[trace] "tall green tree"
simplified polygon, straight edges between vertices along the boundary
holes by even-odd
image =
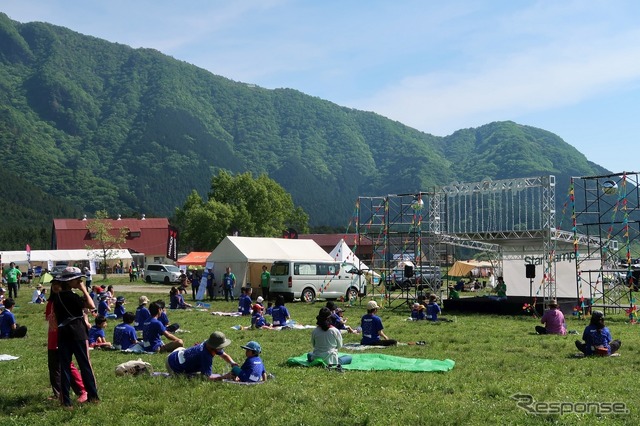
[[[107,277],[106,265],[108,260],[114,258],[116,253],[114,249],[120,249],[122,244],[126,241],[126,237],[129,231],[126,227],[117,229],[113,227],[106,210],[101,210],[96,212],[96,219],[87,222],[87,228],[91,234],[92,244],[86,246],[86,249],[96,252],[97,257],[101,259],[102,265],[101,271],[105,280]]]
[[[183,244],[196,250],[212,250],[226,236],[237,230],[243,236],[280,237],[285,229],[293,228],[301,232],[308,232],[308,216],[303,209],[294,205],[292,198],[278,183],[263,174],[254,179],[250,172],[234,175],[222,169],[211,181],[211,188],[208,194],[208,200],[204,201],[195,190],[189,195],[182,208],[176,210],[176,222],[181,230],[181,240]]]

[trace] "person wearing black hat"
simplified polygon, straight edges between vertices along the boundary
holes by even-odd
[[[51,283],[59,284],[61,288],[60,292],[52,295],[56,319],[58,323],[58,351],[61,373],[61,389],[62,405],[71,406],[70,394],[71,366],[72,356],[75,356],[87,394],[87,401],[98,403],[99,399],[96,382],[89,356],[87,323],[85,310],[94,310],[95,306],[82,280],[85,276],[78,267],[66,267]],[[74,294],[73,289],[79,290],[83,295]]]
[[[214,357],[218,356],[233,367],[239,366],[229,355],[224,352],[224,348],[228,346],[231,342],[222,332],[217,331],[212,333],[206,341],[186,349],[181,347],[168,355],[165,362],[168,372],[173,375],[190,375],[199,373],[211,380],[217,379],[221,376],[212,374],[212,365]]]
[[[576,347],[584,354],[588,356],[593,355],[608,356],[613,354],[621,347],[621,340],[613,340],[609,330],[605,325],[603,312],[599,311],[593,311],[589,324],[584,330],[582,338],[584,342],[577,340],[575,342]]]

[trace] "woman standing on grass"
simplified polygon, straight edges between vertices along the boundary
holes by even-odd
[[[85,309],[92,310],[96,308],[82,281],[85,276],[79,268],[73,267],[67,267],[51,282],[60,284],[61,289],[54,301],[54,310],[58,325],[58,351],[61,374],[61,386],[62,402],[64,406],[71,407],[70,395],[71,367],[72,356],[75,356],[87,394],[88,402],[99,402],[96,382],[89,356],[88,335],[84,313]],[[73,288],[78,290],[83,294],[81,296],[73,292]]]

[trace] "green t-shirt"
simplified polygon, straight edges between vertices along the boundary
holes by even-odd
[[[12,268],[7,271],[5,276],[7,280],[7,283],[17,283],[19,278],[21,274],[20,270],[16,268]]]
[[[506,297],[507,288],[506,283],[502,282],[497,284],[496,293],[498,297]]]
[[[261,275],[261,284],[263,288],[267,288],[269,287],[270,277],[270,272],[268,271],[264,271]]]

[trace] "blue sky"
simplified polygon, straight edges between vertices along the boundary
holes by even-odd
[[[186,0],[181,2],[162,0],[4,0],[0,10],[19,22],[42,21],[66,27],[78,32],[135,47],[148,47],[228,78],[269,88],[288,87],[345,106],[375,112],[431,134],[443,136],[462,128],[477,127],[493,121],[509,120],[554,132],[594,162],[614,172],[640,172],[635,156],[640,135],[640,1],[632,0],[507,0],[395,0]]]

